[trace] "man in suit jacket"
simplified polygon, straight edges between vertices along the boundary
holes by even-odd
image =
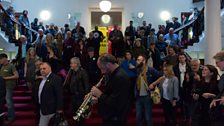
[[[63,93],[62,82],[61,78],[53,73],[52,74],[51,67],[48,63],[45,62],[40,65],[40,72],[43,77],[43,79],[37,83],[37,87],[35,91],[36,91],[35,96],[36,100],[35,100],[38,105],[39,105],[40,109],[40,117],[39,126],[48,126],[49,120],[53,117],[55,113],[62,113],[63,105]]]
[[[178,58],[178,64],[176,64],[173,68],[173,72],[174,70],[175,75],[178,79],[179,83],[179,95],[180,97],[179,106],[181,110],[181,115],[182,121],[186,121],[189,125],[190,117],[190,109],[189,111],[190,107],[189,104],[185,101],[186,97],[184,94],[184,90],[185,90],[183,85],[183,81],[184,83],[186,73],[192,72],[190,64],[187,63],[187,58],[185,54],[183,53],[179,53]]]
[[[6,93],[6,89],[4,81],[4,80],[0,75],[0,126],[3,126],[3,114],[4,116],[3,107]]]

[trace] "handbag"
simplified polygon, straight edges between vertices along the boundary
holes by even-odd
[[[57,113],[50,119],[49,126],[69,126],[67,120],[65,120],[64,115],[61,113]]]
[[[154,104],[159,104],[161,99],[160,91],[158,87],[159,86],[155,86],[155,88],[152,92],[151,90],[151,97]]]

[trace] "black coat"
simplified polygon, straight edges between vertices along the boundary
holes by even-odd
[[[131,86],[131,82],[129,78],[125,72],[122,68],[118,67],[110,76],[109,79],[106,83],[105,89],[103,93],[100,97],[98,101],[98,108],[99,112],[103,119],[103,125],[106,126],[110,126],[114,125],[119,126],[124,126],[127,120],[129,111],[130,110],[131,100],[131,94],[132,90]]]
[[[173,72],[174,70],[175,76],[178,78],[179,82],[180,85],[180,75],[181,75],[179,67],[179,63],[177,64],[173,67]],[[191,66],[187,63],[186,64],[186,70],[185,74],[189,72],[192,72]]]
[[[90,86],[87,72],[82,68],[81,67],[76,71],[72,71],[71,77],[69,83],[70,81],[70,90],[72,95],[80,96],[82,97],[86,95],[86,94],[90,92]]]
[[[181,98],[181,100],[184,96],[183,89],[183,87],[181,87],[180,77],[181,75],[179,67],[179,63],[177,64],[173,67],[173,72],[174,70],[175,75],[178,79],[179,83],[179,95]],[[186,65],[186,69],[185,76],[186,74],[187,73],[192,72],[192,70],[189,64],[187,62]]]
[[[51,73],[47,79],[44,85],[41,95],[41,104],[39,104],[39,100],[38,95],[39,88],[41,81],[37,81],[35,85],[35,102],[40,108],[43,115],[46,115],[56,113],[57,110],[62,110],[63,108],[63,92],[62,81],[60,77],[53,73]]]

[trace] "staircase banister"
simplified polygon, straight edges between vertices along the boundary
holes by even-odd
[[[2,5],[0,2],[0,8],[6,15],[8,17],[15,23],[21,26],[22,26],[22,24],[13,16],[12,15],[11,17]],[[35,32],[33,33],[37,34],[39,33],[35,30],[29,27],[23,25],[24,26],[24,27],[32,32]]]
[[[204,13],[204,8],[205,8],[204,6],[197,17],[186,24],[185,24],[174,30],[174,32],[177,32],[182,30],[188,26],[194,23],[198,18],[198,17],[202,16],[200,15]]]

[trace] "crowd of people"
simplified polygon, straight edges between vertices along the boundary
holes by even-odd
[[[47,126],[51,118],[57,113],[62,113],[67,110],[62,106],[67,102],[63,100],[64,92],[71,97],[72,111],[72,116],[75,116],[77,110],[83,101],[86,94],[90,92],[93,94],[92,103],[98,103],[98,110],[103,119],[103,126],[124,126],[127,124],[128,114],[131,109],[132,102],[135,102],[137,126],[141,126],[145,125],[152,126],[153,122],[152,112],[153,106],[150,93],[157,85],[161,93],[161,102],[164,112],[165,126],[177,126],[177,108],[181,109],[181,122],[187,126],[221,126],[224,120],[223,115],[217,119],[210,119],[210,107],[219,105],[222,106],[224,102],[223,95],[223,74],[218,82],[218,71],[214,65],[202,65],[199,59],[191,59],[181,46],[180,41],[179,33],[174,33],[174,30],[181,26],[176,17],[173,18],[173,22],[167,21],[166,26],[160,25],[157,34],[151,24],[147,25],[145,20],[142,25],[135,28],[130,20],[130,25],[126,27],[124,34],[115,26],[108,36],[108,40],[111,42],[112,54],[99,54],[100,43],[105,37],[96,25],[94,31],[90,32],[87,39],[85,29],[78,22],[74,29],[70,30],[69,25],[65,23],[64,28],[59,28],[53,24],[44,26],[43,22],[38,22],[37,17],[30,25],[28,17],[28,11],[24,10],[19,20],[23,27],[21,29],[21,36],[19,40],[19,50],[15,61],[10,63],[6,54],[0,54],[0,62],[1,66],[0,73],[1,78],[0,81],[4,81],[6,91],[6,101],[8,109],[8,114],[7,121],[11,122],[16,119],[13,100],[12,99],[13,90],[16,85],[17,79],[25,79],[29,89],[32,89],[32,96],[37,107],[37,114],[40,116],[39,121],[39,126]],[[224,65],[224,52],[219,52],[214,57],[219,68],[223,71]],[[103,74],[105,79],[104,89],[94,86],[100,79]],[[75,123],[79,126],[85,125],[85,118],[80,118],[82,119]],[[4,94],[5,90],[1,90],[0,106],[3,105]],[[26,27],[30,27],[38,32],[38,34],[32,33]],[[3,121],[2,110],[0,109],[1,124]],[[13,22],[7,22],[7,28],[12,26],[8,26]],[[12,6],[6,11],[13,11]]]

